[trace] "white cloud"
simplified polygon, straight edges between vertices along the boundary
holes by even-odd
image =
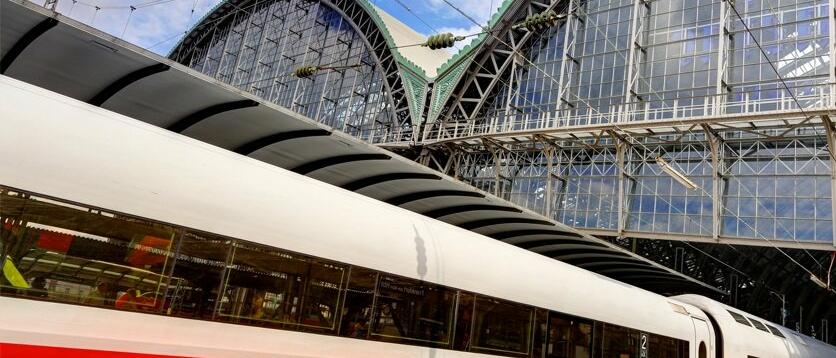
[[[447,0],[451,3],[464,12],[480,25],[475,24],[442,0],[428,0],[427,5],[430,10],[448,19],[456,19],[456,23],[462,24],[464,26],[443,26],[436,29],[441,33],[451,32],[455,35],[469,35],[482,32],[483,26],[487,25],[490,18],[496,11],[504,0]],[[457,48],[462,48],[477,38],[475,35],[457,43]]]
[[[144,48],[154,47],[149,49],[165,56],[191,26],[222,0],[59,0],[58,12],[113,35]],[[403,0],[418,13],[435,15],[425,19],[440,32],[450,32],[457,35],[465,35],[481,32],[481,26],[486,25],[492,15],[504,0],[448,0],[480,24],[475,24],[441,0],[408,1]],[[471,37],[459,43],[458,47],[462,47],[472,41],[475,37]],[[137,9],[131,14],[130,8],[133,4]],[[43,4],[44,0],[35,0],[36,3]],[[96,10],[94,5],[101,9]]]
[[[466,14],[478,22],[482,25],[486,25],[491,15],[493,15],[504,0],[447,0]],[[472,22],[442,0],[428,0],[427,4],[430,10],[448,18],[459,18],[471,24]]]
[[[206,12],[217,4],[221,0],[135,0],[131,1],[121,0],[100,0],[96,1],[72,0],[60,0],[57,11],[76,20],[89,25],[144,48],[155,46],[151,50],[165,56],[171,47],[175,45],[182,35],[192,27]],[[131,11],[130,6],[134,6],[137,10]]]

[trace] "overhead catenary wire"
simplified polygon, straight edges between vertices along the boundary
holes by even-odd
[[[400,0],[396,0],[397,3],[404,8],[421,22],[425,26],[431,31],[435,33],[440,32],[421,17],[417,14],[409,7]],[[497,75],[496,80],[500,83],[505,86],[512,90],[512,86],[508,83],[500,78],[502,77]],[[529,105],[536,106],[536,104],[530,99],[524,96],[519,97]],[[480,69],[484,71],[489,71],[477,61],[472,62]],[[462,48],[455,44],[454,43],[454,47],[461,52]],[[481,32],[476,34],[476,35],[485,33],[489,32]],[[519,94],[519,89],[518,87],[516,93]],[[415,45],[408,45],[411,46],[417,46],[421,44]],[[470,37],[474,34],[467,36]]]
[[[807,113],[794,92],[790,88],[780,73],[775,65],[750,29],[748,25],[737,9],[733,1],[726,3],[734,13],[760,52],[771,68],[775,73],[777,78],[785,90],[792,99],[804,117],[810,117]],[[829,146],[827,150],[832,160],[836,163],[836,155]]]

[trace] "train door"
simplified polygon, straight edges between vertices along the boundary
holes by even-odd
[[[694,326],[695,335],[694,346],[689,350],[692,352],[691,357],[702,358],[716,358],[714,355],[714,337],[713,332],[708,322],[700,318],[691,316]]]

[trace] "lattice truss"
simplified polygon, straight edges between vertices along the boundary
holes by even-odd
[[[543,3],[518,1],[504,13],[492,37],[487,37],[443,108],[438,121],[425,124],[422,135],[423,151],[419,160],[564,223],[602,235],[772,245],[833,250],[835,167],[832,113],[836,112],[832,88],[836,80],[833,65],[834,12],[829,1],[722,1],[566,0]],[[549,7],[567,15],[558,26],[536,35],[506,25]],[[660,157],[699,187],[689,190],[662,169],[656,158]],[[748,32],[734,11],[744,19]]]
[[[227,2],[200,23],[172,53],[172,58],[203,73],[274,102],[332,127],[368,141],[388,142],[406,140],[412,132],[408,106],[397,64],[381,31],[361,6],[354,1],[325,2],[302,0],[244,0]],[[295,68],[302,66],[355,66],[337,70],[320,71],[309,78],[298,78],[292,75]]]
[[[827,249],[833,241],[832,160],[825,140],[828,134],[821,128],[810,127],[794,130],[790,136],[782,129],[742,131],[735,130],[686,133],[674,136],[644,135],[624,136],[613,131],[588,139],[561,140],[542,135],[512,144],[485,138],[478,144],[448,144],[444,147],[425,148],[419,161],[480,188],[569,225],[607,236],[677,239],[712,242],[723,241],[760,245],[783,244]],[[697,189],[689,189],[665,172],[656,159],[660,157],[696,184]]]

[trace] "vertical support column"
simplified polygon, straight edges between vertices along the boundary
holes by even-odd
[[[727,94],[732,91],[728,83],[729,72],[731,55],[732,51],[733,37],[731,30],[731,15],[732,11],[729,7],[734,5],[734,0],[722,0],[720,3],[720,29],[718,46],[715,93],[714,99],[712,102],[712,115],[722,115],[725,111],[724,107],[727,99]]]
[[[833,240],[832,244],[836,248],[836,160],[834,160],[836,149],[834,149],[834,145],[836,145],[836,129],[828,115],[821,115],[822,124],[825,128],[827,143],[826,143],[828,152],[831,176],[831,210],[832,214],[831,221],[832,219]]]
[[[626,172],[625,157],[626,143],[616,139],[616,153],[618,164],[619,172],[618,195],[618,201],[617,232],[619,237],[623,237],[626,224],[625,211],[625,181],[627,176]]]
[[[547,159],[546,187],[544,211],[544,216],[551,218],[551,211],[553,191],[552,178],[553,163],[554,149],[552,146],[548,146],[544,151]]]
[[[624,113],[620,120],[623,122],[629,121],[631,116],[639,106],[636,104],[644,100],[639,94],[638,84],[640,77],[640,67],[646,53],[646,49],[644,47],[645,33],[650,12],[650,3],[646,0],[634,0],[632,15],[632,20],[630,36],[629,52],[626,75],[626,85],[624,107]]]
[[[722,197],[723,175],[724,167],[721,155],[722,139],[707,125],[703,125],[703,129],[710,146],[712,161],[712,238],[718,243],[721,231]]]
[[[828,36],[830,62],[829,65],[829,89],[827,106],[832,106],[836,101],[836,0],[829,0],[828,10],[829,9],[828,19],[829,37]]]
[[[623,237],[626,226],[626,217],[625,213],[626,207],[626,191],[625,185],[630,176],[627,172],[627,167],[625,158],[628,147],[628,143],[626,141],[613,131],[608,131],[615,146],[616,152],[616,160],[619,173],[618,180],[618,187],[617,198],[618,202],[617,211],[617,237]]]
[[[558,110],[555,116],[556,126],[562,126],[559,122],[561,118],[568,118],[568,115],[561,115],[572,110],[575,106],[572,100],[570,92],[572,75],[580,70],[580,64],[576,57],[575,46],[578,37],[579,23],[584,21],[579,16],[580,0],[570,0],[568,10],[566,21],[564,25],[563,57],[561,63],[559,78],[558,99],[560,102],[558,105]]]

